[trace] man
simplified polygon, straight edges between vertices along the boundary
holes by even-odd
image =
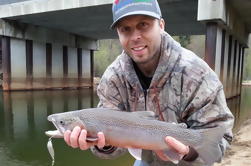
[[[227,147],[232,139],[233,116],[227,107],[222,85],[214,72],[210,69],[206,63],[190,51],[182,47],[169,35],[164,31],[165,23],[161,16],[161,12],[157,0],[116,0],[113,4],[113,21],[112,28],[117,30],[118,36],[123,49],[122,54],[108,67],[103,76],[98,87],[97,92],[100,99],[99,107],[118,109],[122,111],[135,111],[150,110],[155,112],[159,120],[178,123],[186,123],[189,129],[205,129],[220,126],[225,126],[224,136],[215,150],[220,151],[220,155],[211,162],[219,161],[222,157]],[[97,143],[90,143],[86,142],[87,131],[76,126],[72,131],[65,132],[64,138],[67,144],[74,148],[78,147],[83,150],[91,148],[92,152],[99,157],[107,159],[116,157],[124,153],[126,149],[110,146],[105,144],[105,137],[101,130],[98,134],[98,139]],[[180,158],[179,165],[205,165],[196,150],[171,137],[167,136],[165,140],[175,153],[179,154]],[[155,151],[143,150],[142,155],[142,163],[146,163],[149,165],[176,165],[170,161],[170,157],[161,151]]]

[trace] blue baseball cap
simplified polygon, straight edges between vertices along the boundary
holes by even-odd
[[[113,22],[111,26],[112,29],[114,29],[118,21],[127,16],[134,15],[145,15],[153,17],[159,19],[162,17],[161,11],[158,3],[157,0],[115,0],[113,3],[112,9],[113,17]]]

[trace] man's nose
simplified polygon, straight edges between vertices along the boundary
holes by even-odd
[[[140,31],[136,29],[135,29],[132,34],[132,35],[131,39],[135,41],[141,39],[142,35]]]

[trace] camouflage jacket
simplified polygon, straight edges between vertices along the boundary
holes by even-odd
[[[182,47],[168,34],[164,33],[162,37],[159,63],[152,79],[150,86],[145,97],[144,92],[134,69],[131,58],[124,52],[108,67],[103,76],[97,89],[97,92],[100,99],[99,107],[113,108],[128,111],[136,111],[149,110],[153,111],[158,115],[160,120],[186,123],[189,128],[195,129],[208,128],[217,125],[226,126],[225,136],[220,143],[218,150],[221,151],[222,156],[215,160],[219,161],[222,157],[226,148],[232,139],[232,130],[234,118],[226,104],[225,96],[223,91],[223,87],[217,76],[206,63],[192,52]],[[170,162],[161,161],[152,151],[143,151],[142,159],[150,165],[175,165]],[[92,147],[92,152],[96,155],[102,158],[111,158],[118,155],[123,152],[123,149],[119,148],[109,154],[101,152]],[[199,156],[195,161],[191,162],[182,161],[177,165],[204,165]]]

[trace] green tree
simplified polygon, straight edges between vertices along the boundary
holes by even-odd
[[[186,48],[190,43],[190,35],[182,35],[184,36],[179,36],[178,38],[181,45],[182,46]]]
[[[243,80],[251,80],[251,51],[250,46],[251,48],[251,42],[249,42],[249,48],[247,49],[245,49],[244,64]]]
[[[95,51],[94,58],[94,73],[96,77],[100,77],[104,74],[103,73],[108,66],[109,65],[115,60],[117,56],[121,53],[122,49],[118,39],[107,39],[105,40],[99,40],[99,51]]]

